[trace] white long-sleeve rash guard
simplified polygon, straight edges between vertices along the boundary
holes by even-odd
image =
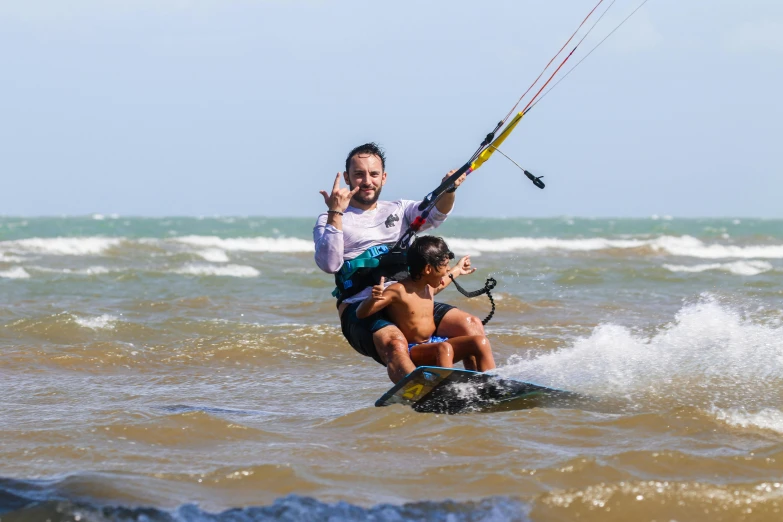
[[[382,244],[396,243],[413,221],[420,213],[417,208],[420,202],[408,200],[393,201],[378,201],[375,209],[365,211],[349,206],[342,217],[343,230],[339,230],[333,226],[327,224],[328,213],[319,214],[313,233],[315,248],[315,260],[318,267],[325,272],[335,274],[346,261],[356,257],[371,247]],[[447,216],[433,207],[425,223],[420,230],[426,230],[436,228],[446,220]],[[344,299],[346,303],[361,301],[370,295],[372,288],[366,288],[354,296]]]

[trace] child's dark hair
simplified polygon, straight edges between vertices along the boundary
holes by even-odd
[[[446,243],[442,238],[434,236],[421,236],[414,241],[409,248],[407,254],[407,263],[411,279],[415,281],[420,278],[426,266],[430,265],[436,268],[441,266],[445,263],[454,258],[454,254],[449,249]]]

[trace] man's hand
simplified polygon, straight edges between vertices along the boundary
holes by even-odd
[[[462,275],[467,275],[471,274],[476,271],[476,268],[472,266],[470,260],[470,256],[464,256],[457,262],[454,268],[450,271],[452,275],[456,278]]]
[[[459,187],[466,178],[467,177],[467,173],[463,173],[454,183],[454,187],[452,188],[456,188]],[[449,176],[453,175],[456,171],[457,170],[451,170],[442,178],[442,182],[446,180]]]
[[[468,174],[464,172],[453,184],[452,189],[449,189],[444,192],[438,201],[435,206],[438,211],[444,214],[448,214],[453,207],[455,199],[454,189],[462,184]],[[443,183],[449,176],[454,174],[457,170],[450,170],[442,180]]]
[[[329,210],[340,212],[345,212],[354,194],[358,192],[361,186],[358,186],[352,190],[340,187],[340,178],[341,174],[338,171],[331,194],[329,194],[325,191],[320,191]]]

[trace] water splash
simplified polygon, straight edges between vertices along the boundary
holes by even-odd
[[[603,397],[623,397],[645,409],[695,407],[708,411],[741,409],[752,413],[768,408],[778,411],[783,397],[783,326],[772,321],[762,323],[749,319],[740,311],[705,295],[700,302],[682,307],[673,321],[651,334],[640,334],[620,325],[606,324],[598,326],[589,337],[579,339],[570,346],[541,356],[512,357],[508,364],[498,370],[499,375]]]
[[[734,408],[726,410],[715,409],[711,412],[717,419],[731,426],[746,429],[758,429],[775,431],[783,434],[783,411],[775,409],[767,408],[762,409],[756,412],[749,412],[742,408]]]

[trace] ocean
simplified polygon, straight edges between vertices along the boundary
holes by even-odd
[[[375,408],[373,404],[391,385],[383,367],[353,351],[341,336],[332,296],[333,278],[317,269],[313,260],[312,219],[247,217],[151,218],[94,215],[82,217],[0,217],[0,521],[86,521],[429,520],[456,521],[643,520],[778,521],[783,509],[783,220],[646,218],[451,219],[439,230],[457,256],[469,255],[478,272],[459,281],[468,291],[482,287],[486,277],[494,276],[497,311],[487,328],[500,375],[591,395],[611,406],[597,409],[548,408],[454,416],[416,413],[401,406]],[[486,297],[467,299],[449,287],[438,298],[484,318],[491,308]]]

